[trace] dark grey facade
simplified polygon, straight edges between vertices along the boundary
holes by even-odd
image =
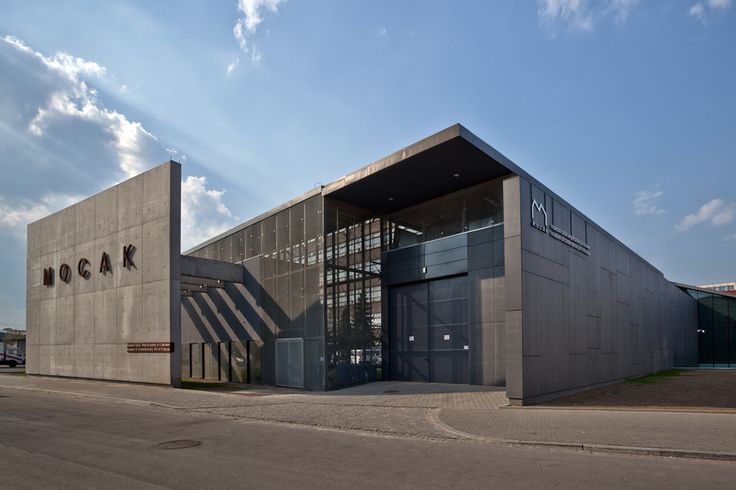
[[[693,298],[576,209],[460,125],[455,125],[325,186],[316,189],[188,251],[182,259],[182,377],[242,380],[319,390],[330,389],[381,379],[395,379],[504,386],[513,403],[531,403],[609,382],[678,365],[698,364],[697,306]]]

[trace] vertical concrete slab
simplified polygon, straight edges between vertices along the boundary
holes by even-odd
[[[521,177],[516,176],[503,180],[504,222],[504,239],[503,243],[505,264],[504,285],[505,320],[505,370],[507,395],[512,403],[519,403],[524,397],[523,353],[522,300],[521,227]]]
[[[179,286],[180,228],[180,165],[174,162],[168,162],[28,226],[27,296],[28,356],[29,373],[172,384],[178,384],[180,360],[178,349],[180,312]],[[176,343],[174,352],[138,353],[128,352],[128,342]],[[43,286],[43,268],[53,268],[54,284]],[[60,275],[60,268],[65,263],[71,274],[63,279]]]

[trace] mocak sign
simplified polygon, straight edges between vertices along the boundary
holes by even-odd
[[[136,266],[132,259],[136,248],[131,244],[123,247],[122,251],[123,267],[127,269]],[[87,281],[91,276],[90,269],[92,265],[88,259],[83,257],[79,259],[76,269],[79,276]],[[102,274],[112,273],[111,261],[109,253],[103,251],[100,258],[98,271]],[[62,262],[58,272],[59,279],[66,283],[70,283],[73,275],[71,266]],[[47,287],[53,287],[55,283],[54,267],[43,268],[43,285]]]

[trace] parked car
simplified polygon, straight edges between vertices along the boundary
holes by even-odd
[[[20,364],[25,366],[25,357],[24,353],[15,347],[10,346],[0,342],[0,365],[7,365],[11,367],[15,367]]]

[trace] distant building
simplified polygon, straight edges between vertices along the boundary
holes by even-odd
[[[732,295],[736,295],[736,281],[731,281],[733,282],[729,282],[710,284],[703,285],[697,286],[703,289],[706,289],[723,293]]]
[[[25,330],[20,330],[9,328],[4,328],[0,333],[0,342],[18,349],[25,353],[26,347],[26,334]]]

